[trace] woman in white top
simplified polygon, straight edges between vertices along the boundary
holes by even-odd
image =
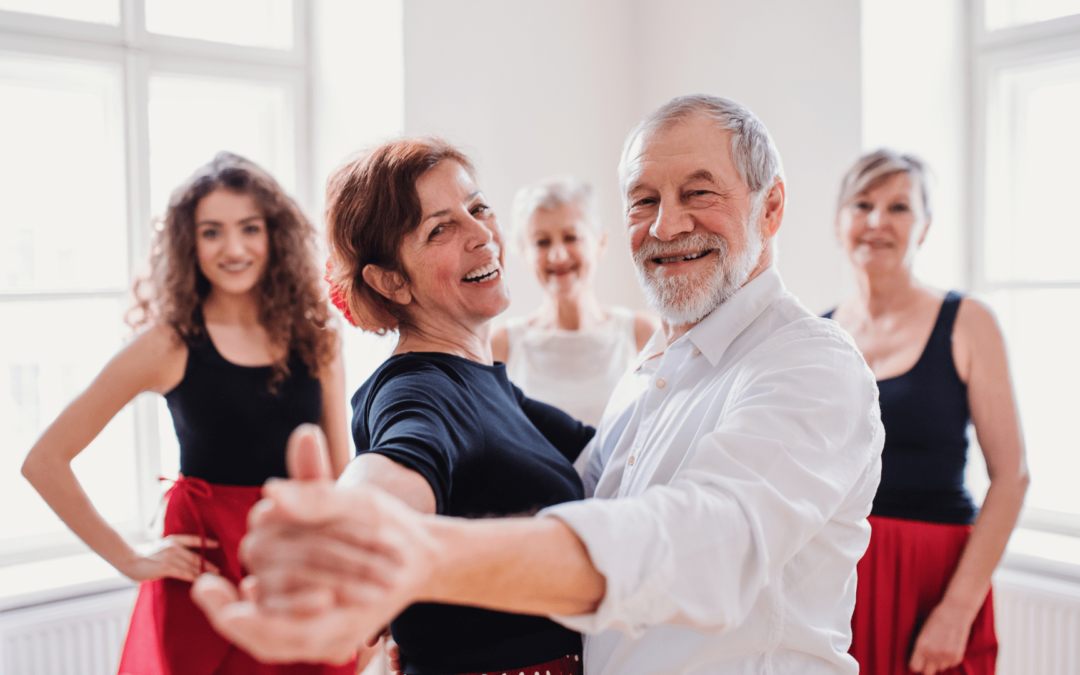
[[[530,397],[558,407],[588,424],[596,425],[619,379],[660,324],[650,315],[619,307],[602,307],[594,290],[594,273],[606,245],[607,233],[602,229],[592,195],[591,186],[567,175],[547,179],[518,191],[513,202],[513,235],[526,261],[530,263],[546,295],[542,305],[524,318],[512,319],[494,330],[491,339],[494,360],[506,362],[508,377]]]

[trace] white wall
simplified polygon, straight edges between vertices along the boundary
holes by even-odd
[[[370,145],[401,134],[404,128],[403,8],[401,0],[321,0],[313,3],[313,81],[312,112],[314,116],[312,147],[315,172],[314,219],[321,228],[326,181],[331,172],[350,156]],[[345,324],[342,331],[347,396],[351,396],[389,354],[395,342],[394,338],[381,338]]]
[[[833,203],[840,174],[861,148],[859,0],[819,0],[811,4],[794,0],[551,0],[544,2],[507,2],[503,0],[405,0],[405,128],[407,133],[439,132],[469,150],[479,164],[481,184],[499,214],[507,214],[514,190],[525,182],[556,172],[573,172],[595,183],[613,240],[599,276],[601,300],[644,307],[625,248],[615,170],[624,135],[646,112],[675,95],[703,91],[732,97],[750,106],[769,127],[783,156],[788,177],[789,205],[781,237],[781,269],[788,285],[812,310],[826,310],[846,291],[842,259],[832,234]],[[519,267],[507,271],[514,300],[508,315],[527,313],[541,297],[530,275]]]
[[[892,0],[862,0],[863,78],[863,147],[869,150],[884,146],[921,156],[932,169],[931,191],[933,214],[931,229],[916,261],[915,272],[923,281],[945,288],[971,288],[964,252],[968,211],[966,201],[969,116],[966,106],[967,78],[964,0],[909,0],[901,4]]]
[[[630,50],[631,14],[622,0],[546,0],[542,2],[507,2],[503,0],[405,0],[405,126],[408,134],[437,133],[464,147],[479,167],[480,185],[505,227],[509,227],[509,208],[514,192],[524,184],[554,173],[572,173],[595,184],[602,215],[612,235],[607,254],[598,271],[601,301],[640,307],[644,306],[625,249],[615,171],[622,140],[641,112],[632,99],[625,59]],[[516,253],[507,257],[507,276],[513,300],[509,315],[524,314],[540,301],[540,290]]]

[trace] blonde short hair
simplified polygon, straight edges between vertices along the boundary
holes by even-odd
[[[929,221],[931,214],[931,204],[927,178],[929,171],[925,163],[913,154],[902,154],[890,149],[882,148],[861,156],[847,172],[842,180],[837,207],[837,212],[856,197],[880,186],[899,173],[906,173],[910,180],[919,187],[925,214]]]
[[[515,195],[512,205],[512,240],[519,245],[524,245],[525,234],[530,220],[537,210],[542,209],[552,210],[568,204],[574,204],[578,206],[590,226],[591,233],[599,237],[603,229],[595,199],[592,186],[588,183],[569,175],[561,175],[547,178],[519,189]]]

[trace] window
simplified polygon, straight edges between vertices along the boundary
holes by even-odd
[[[1080,132],[1075,123],[1080,117],[1080,3],[1073,0],[986,0],[976,3],[974,41],[972,48],[974,134],[972,151],[973,180],[971,262],[971,287],[987,296],[997,312],[1007,340],[1032,477],[1021,525],[1033,531],[1080,536],[1080,496],[1072,479],[1080,470],[1080,443],[1072,425],[1079,399],[1074,384],[1080,376],[1080,353],[1075,346],[1080,329],[1080,262],[1074,252],[1080,247],[1080,218],[1073,204],[1080,177]]]
[[[938,287],[966,289],[986,299],[995,311],[1005,335],[1032,477],[1020,528],[1014,533],[1006,562],[1073,576],[1080,574],[1080,496],[1071,479],[1080,469],[1080,442],[1071,427],[1079,400],[1073,382],[1080,378],[1080,353],[1075,346],[1080,328],[1080,264],[1073,252],[1080,247],[1080,217],[1071,205],[1080,180],[1080,132],[1074,120],[1080,119],[1080,0],[980,0],[973,2],[862,0],[864,149],[890,146],[922,156],[932,168],[933,223],[914,270],[920,279]],[[972,447],[967,484],[978,501],[989,485],[978,447]]]
[[[120,348],[130,333],[122,321],[132,279],[145,262],[152,216],[162,214],[171,190],[218,151],[229,150],[247,156],[269,170],[303,205],[311,202],[308,163],[309,60],[307,55],[308,3],[301,0],[0,0],[0,183],[0,241],[0,417],[0,509],[9,516],[0,523],[0,564],[39,558],[78,548],[75,540],[18,472],[25,454],[42,431]],[[176,441],[161,399],[147,396],[129,404],[74,462],[74,469],[103,516],[133,539],[147,535],[162,493],[156,476],[176,472]]]

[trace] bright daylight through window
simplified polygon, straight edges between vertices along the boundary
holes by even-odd
[[[1079,399],[1072,384],[1080,377],[1080,355],[1075,346],[1080,328],[1080,266],[1074,253],[1080,246],[1080,224],[1070,199],[1080,181],[1080,127],[1080,25],[1068,17],[1041,25],[1032,25],[1009,41],[995,41],[995,32],[986,32],[976,48],[976,100],[981,132],[976,149],[976,233],[973,266],[975,287],[986,293],[997,311],[1008,342],[1033,481],[1026,500],[1024,525],[1038,529],[1080,535],[1080,497],[1073,478],[1080,472],[1080,449],[1073,426]],[[1080,12],[1080,2],[1011,2],[1015,15],[1029,21]],[[1049,41],[1043,34],[1055,27],[1075,27],[1061,38]],[[987,2],[987,25],[991,25],[991,2]]]
[[[221,149],[243,154],[263,166],[305,204],[311,192],[305,178],[308,81],[305,42],[307,7],[303,0],[208,0],[178,3],[161,0],[0,0],[0,183],[5,214],[0,223],[0,345],[0,509],[9,516],[0,521],[0,566],[82,549],[19,473],[24,456],[41,432],[120,348],[131,332],[123,322],[130,284],[146,260],[152,217],[163,213],[171,190]],[[177,474],[176,442],[165,406],[147,395],[127,406],[73,463],[94,504],[115,527],[134,538],[147,534],[161,499],[158,474]]]

